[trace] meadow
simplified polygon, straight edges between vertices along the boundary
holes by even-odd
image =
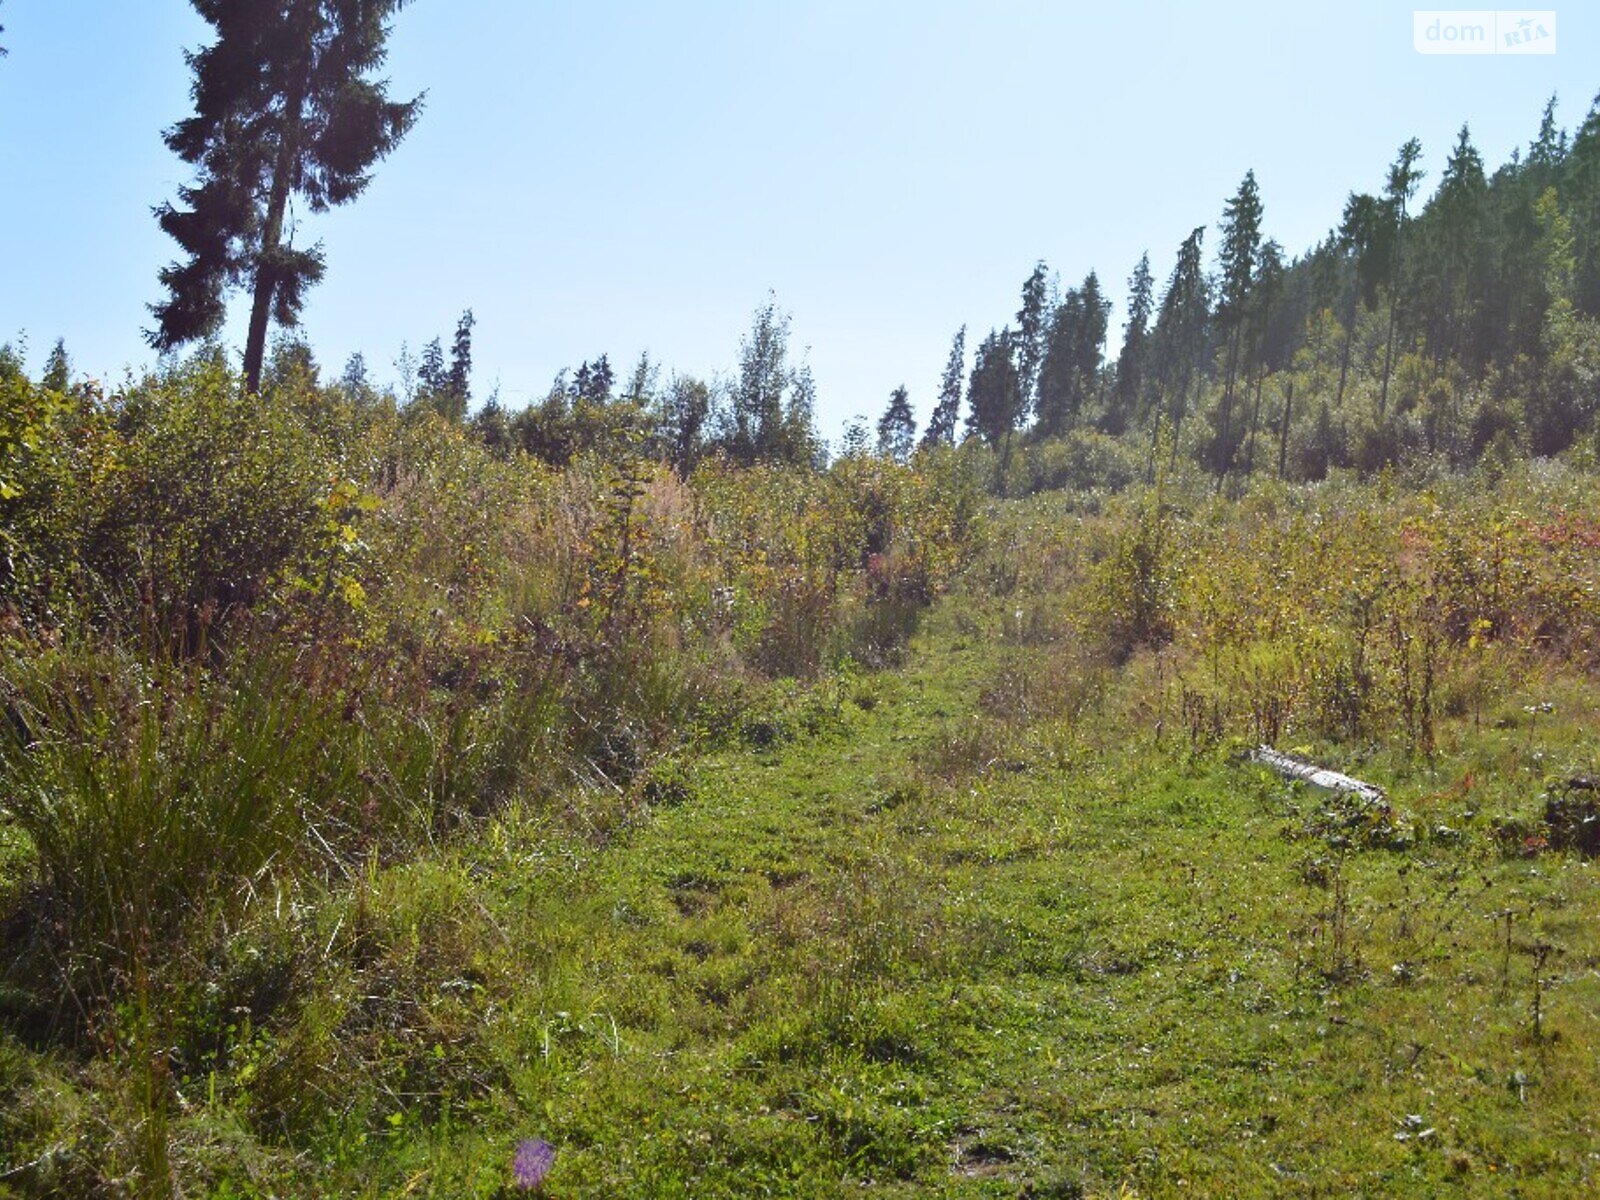
[[[1068,487],[997,497],[995,455],[972,443],[896,462],[858,448],[824,469],[704,463],[681,477],[622,430],[560,468],[493,451],[449,421],[285,381],[264,405],[205,355],[108,399],[7,378],[0,856],[0,1196],[980,1196],[1583,1195],[1599,1191],[1600,889],[1596,880],[1600,521],[1592,454],[1485,460],[1466,473],[1431,463],[1301,485],[1256,479],[1222,494],[1196,465],[1143,474],[1113,457]],[[1359,802],[1289,784],[1248,759],[1264,743],[1380,785],[1387,799]],[[537,1185],[513,1172],[518,1146],[538,1138],[555,1154]]]

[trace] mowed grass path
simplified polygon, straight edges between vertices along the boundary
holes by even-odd
[[[1313,831],[1321,802],[1221,752],[1196,753],[1117,722],[1115,697],[1078,714],[1005,729],[983,715],[980,699],[1004,654],[1051,654],[1051,648],[1001,646],[987,623],[934,611],[902,669],[847,680],[817,731],[691,761],[682,785],[605,834],[572,835],[573,819],[510,815],[460,859],[405,869],[384,888],[443,977],[474,961],[462,1030],[492,1080],[466,1117],[400,1121],[374,1193],[493,1194],[503,1186],[514,1138],[540,1136],[558,1148],[550,1196],[1572,1196],[1600,1194],[1600,1008],[1596,868],[1570,856],[1506,857],[1486,828],[1490,808],[1423,777],[1392,779],[1397,805],[1417,796],[1422,829],[1459,825],[1402,849],[1342,849]],[[1534,801],[1537,782],[1509,779],[1503,793]],[[1439,761],[1430,778],[1449,782],[1460,765]]]

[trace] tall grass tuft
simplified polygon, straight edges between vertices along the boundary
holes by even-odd
[[[294,682],[284,664],[267,657],[243,659],[235,672],[215,672],[190,664],[138,658],[117,647],[53,651],[3,664],[11,717],[0,753],[5,815],[32,840],[44,893],[67,939],[69,965],[95,971],[92,988],[116,990],[134,964],[143,964],[194,922],[221,915],[265,874],[288,865],[308,843],[307,828],[352,782],[354,763],[335,755],[340,715]]]

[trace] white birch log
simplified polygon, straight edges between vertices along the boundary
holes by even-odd
[[[1356,795],[1369,802],[1382,803],[1386,800],[1384,791],[1376,786],[1282,753],[1266,746],[1260,746],[1251,754],[1254,760],[1268,767],[1286,779],[1303,781],[1309,785],[1324,791]]]

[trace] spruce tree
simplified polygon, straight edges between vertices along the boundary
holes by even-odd
[[[921,445],[925,450],[942,445],[953,445],[963,397],[965,366],[964,348],[966,327],[962,326],[955,336],[941,381],[939,396],[922,439]]]
[[[1109,431],[1118,432],[1139,412],[1148,352],[1149,324],[1154,311],[1153,278],[1150,269],[1148,251],[1142,255],[1129,280],[1128,318],[1124,327],[1124,340],[1117,364],[1117,406],[1114,418],[1107,421]]]
[[[1219,487],[1231,465],[1234,447],[1232,423],[1235,383],[1237,379],[1243,330],[1255,278],[1261,238],[1262,205],[1253,171],[1248,171],[1237,192],[1226,204],[1220,229],[1218,299],[1216,322],[1226,344],[1226,362],[1223,393],[1218,414],[1219,435],[1214,458]]]
[[[1558,192],[1563,208],[1573,224],[1575,265],[1574,299],[1579,310],[1590,316],[1600,316],[1600,95],[1597,95],[1580,127],[1574,135],[1561,169]]]
[[[1008,455],[1011,435],[1026,412],[1020,373],[1016,363],[1015,334],[1008,328],[998,333],[991,331],[977,349],[968,388],[970,411],[968,418],[968,430],[983,437],[990,446]]]
[[[1559,128],[1556,122],[1557,96],[1551,95],[1542,114],[1539,130],[1529,148],[1527,163],[1529,168],[1539,173],[1539,185],[1546,184],[1565,159],[1568,147],[1567,131]]]
[[[602,354],[592,364],[585,360],[574,375],[568,391],[569,398],[575,404],[601,406],[611,403],[614,380],[614,373],[607,354]]]
[[[1057,437],[1066,432],[1076,415],[1073,374],[1073,349],[1082,315],[1082,296],[1077,288],[1069,288],[1051,315],[1032,409],[1035,416],[1033,432],[1039,438]]]
[[[452,416],[457,420],[463,419],[470,404],[470,379],[472,360],[472,330],[476,322],[472,310],[468,309],[461,316],[454,335],[447,381],[447,387],[452,403]]]
[[[1078,391],[1077,409],[1080,413],[1097,391],[1104,359],[1104,349],[1109,324],[1110,302],[1101,289],[1096,271],[1091,270],[1080,285],[1082,316],[1075,335],[1073,360],[1075,381]]]
[[[1163,416],[1170,415],[1172,427],[1172,460],[1175,465],[1190,391],[1197,375],[1202,371],[1209,337],[1210,309],[1209,288],[1202,261],[1205,226],[1195,228],[1179,247],[1175,265],[1166,285],[1152,337],[1152,365],[1165,415],[1159,411],[1152,432],[1151,476],[1155,470],[1155,449],[1160,433]]]
[[[440,397],[448,391],[449,379],[441,339],[435,338],[424,347],[417,371],[418,400],[436,404]]]
[[[1044,359],[1051,318],[1050,288],[1046,263],[1040,259],[1022,288],[1022,306],[1016,316],[1018,328],[1013,337],[1016,364],[1022,387],[1024,414],[1032,407],[1036,399],[1039,373]]]
[[[384,61],[391,18],[407,0],[193,0],[194,7],[217,34],[213,43],[189,55],[196,112],[165,134],[167,146],[196,171],[195,182],[179,188],[179,203],[158,206],[157,221],[178,243],[187,260],[164,267],[159,277],[169,296],[151,307],[158,325],[146,335],[155,349],[168,350],[215,333],[224,320],[226,292],[245,287],[252,297],[244,362],[246,387],[258,393],[270,320],[287,327],[297,323],[308,287],[322,278],[325,261],[320,247],[296,248],[289,204],[297,195],[314,214],[355,199],[370,182],[370,168],[396,146],[418,116],[421,97],[403,103],[389,100],[385,82],[372,77]]]
[[[1558,187],[1566,152],[1566,133],[1556,124],[1556,99],[1552,96],[1542,111],[1538,130],[1521,159],[1515,156],[1491,176],[1485,199],[1485,236],[1491,244],[1489,251],[1479,256],[1477,276],[1472,285],[1479,292],[1475,325],[1470,334],[1471,358],[1475,367],[1524,355],[1531,361],[1541,353],[1547,296],[1544,285],[1544,265],[1539,250],[1541,224],[1535,208],[1547,189]]]
[[[498,388],[469,421],[469,428],[492,454],[500,458],[508,457],[514,445],[508,415],[498,400]]]
[[[1463,124],[1445,166],[1438,189],[1424,213],[1429,234],[1425,257],[1418,264],[1428,294],[1428,344],[1436,358],[1458,358],[1471,348],[1467,338],[1480,295],[1475,276],[1485,250],[1482,234],[1487,186],[1481,157],[1471,142],[1469,128]]]
[[[1380,418],[1386,413],[1399,308],[1400,291],[1399,282],[1409,203],[1424,173],[1416,165],[1422,153],[1421,143],[1413,137],[1401,147],[1396,160],[1390,169],[1385,191],[1386,214],[1392,229],[1392,250],[1387,272],[1391,281],[1389,313],[1379,405]]]
[[[1037,417],[1035,432],[1042,437],[1060,436],[1070,430],[1084,411],[1100,369],[1110,306],[1101,292],[1097,276],[1092,270],[1079,287],[1070,289],[1051,317],[1034,407]]]
[[[1253,473],[1256,442],[1260,424],[1264,385],[1269,366],[1269,350],[1277,308],[1284,289],[1285,270],[1280,243],[1270,238],[1260,248],[1252,291],[1249,319],[1252,335],[1255,375],[1244,471],[1247,478]]]
[[[371,398],[372,392],[367,365],[363,354],[358,351],[350,355],[340,376],[339,387],[351,400],[363,402]]]
[[[66,392],[70,384],[71,372],[70,362],[66,349],[64,339],[57,339],[47,359],[40,385],[46,390],[61,393]]]
[[[892,391],[888,406],[877,425],[879,454],[904,463],[910,456],[914,445],[916,432],[915,421],[907,390],[903,384]]]

